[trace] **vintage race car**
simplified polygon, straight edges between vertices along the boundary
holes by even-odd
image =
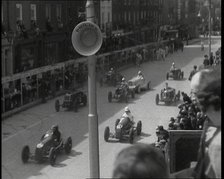
[[[141,134],[142,128],[142,122],[140,121],[138,121],[137,126],[134,126],[134,124],[126,123],[128,122],[126,121],[131,119],[127,118],[126,118],[127,120],[122,120],[122,117],[121,119],[117,119],[115,123],[115,132],[113,133],[110,132],[110,130],[109,126],[106,127],[104,133],[104,139],[107,143],[109,139],[110,138],[114,138],[119,140],[120,141],[121,141],[128,138],[129,142],[130,143],[132,144],[134,139],[134,135],[137,134],[139,136]]]
[[[105,84],[112,86],[116,86],[119,82],[120,83],[123,77],[121,74],[115,71],[114,72],[108,71],[100,80],[100,84],[102,87],[104,83]]]
[[[60,103],[58,99],[55,102],[55,108],[58,113],[60,109],[60,106],[63,108],[65,108],[70,109],[68,110],[74,109],[75,113],[77,111],[79,106],[86,106],[87,104],[87,96],[84,92],[80,91],[69,91],[69,92],[65,94],[64,99],[62,104],[60,105]]]
[[[166,78],[168,81],[169,78],[173,78],[175,80],[180,80],[184,78],[184,73],[185,72],[181,71],[181,69],[177,69],[167,72]]]
[[[159,103],[159,101],[161,101],[165,103],[166,105],[172,103],[172,102],[176,102],[180,100],[180,92],[179,90],[176,94],[176,90],[173,88],[169,87],[168,89],[162,89],[160,94],[160,98],[159,99],[159,94],[156,95],[156,99],[155,100],[157,106]]]
[[[137,93],[139,93],[143,90],[147,90],[151,89],[151,81],[146,82],[146,79],[142,77],[136,76],[134,77],[130,80],[129,79],[128,84],[129,88],[133,90]]]
[[[115,89],[114,95],[110,90],[108,93],[108,101],[111,102],[112,102],[112,99],[116,99],[118,101],[125,101],[127,103],[131,95],[132,98],[135,98],[135,94],[134,90],[133,90],[129,88],[125,88],[124,86],[120,85]]]
[[[49,130],[42,136],[40,141],[36,146],[35,152],[34,154],[30,153],[30,149],[28,145],[27,145],[23,147],[21,156],[23,163],[27,163],[29,159],[34,160],[38,162],[42,162],[45,160],[49,160],[49,161],[52,166],[55,164],[57,156],[60,153],[64,150],[66,154],[69,154],[71,152],[72,146],[72,138],[70,137],[67,138],[65,142],[61,139],[57,142],[56,142],[54,136],[53,138],[53,134],[52,130]]]

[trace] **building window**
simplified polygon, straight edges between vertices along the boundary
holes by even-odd
[[[22,20],[22,4],[16,4],[16,19],[18,20]]]
[[[46,10],[45,8],[46,12],[46,18],[50,18],[48,19],[51,20],[51,5],[50,4],[46,4]]]
[[[126,23],[127,19],[127,12],[125,10],[124,15],[124,20]]]
[[[61,20],[61,8],[62,10],[61,4],[57,4],[56,7],[56,13],[57,19],[59,17]]]
[[[30,6],[31,20],[36,20],[36,4],[31,4]]]

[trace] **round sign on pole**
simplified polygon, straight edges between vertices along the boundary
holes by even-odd
[[[84,56],[89,56],[95,54],[100,48],[102,44],[102,35],[100,30],[98,26],[92,22],[88,21],[86,21],[78,24],[74,29],[72,33],[72,37],[71,38],[74,49],[80,54]]]

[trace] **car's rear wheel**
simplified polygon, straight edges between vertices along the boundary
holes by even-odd
[[[148,82],[147,85],[147,90],[150,90],[150,82]]]
[[[77,112],[78,110],[78,101],[75,99],[73,102],[72,107],[73,105],[74,112]]]
[[[112,101],[112,93],[113,92],[109,91],[108,96],[108,102],[111,103]]]
[[[65,143],[65,147],[64,147],[66,155],[67,153],[68,155],[71,151],[72,147],[72,138],[70,137],[68,137]]]
[[[179,102],[180,98],[180,91],[178,91],[177,95],[177,99]]]
[[[121,119],[117,119],[115,122],[115,132],[116,130],[116,126],[119,124],[120,120]]]
[[[59,100],[56,100],[55,103],[55,108],[56,112],[59,112],[60,108],[60,104]]]
[[[170,79],[169,78],[169,73],[167,73],[166,76],[166,80]]]
[[[87,95],[84,95],[83,98],[83,105],[86,106],[87,104]]]
[[[137,93],[141,93],[141,90],[140,85],[137,89]]]
[[[23,163],[27,163],[29,159],[30,154],[30,150],[28,145],[27,145],[23,147],[21,156]]]
[[[182,80],[184,77],[184,72],[182,70],[181,75]]]
[[[140,121],[138,121],[136,131],[137,129],[137,135],[140,135],[142,130],[142,122]]]
[[[129,143],[132,144],[133,144],[134,136],[134,131],[132,127],[129,132]]]
[[[56,151],[54,147],[53,146],[50,150],[49,155],[49,159],[51,166],[54,166],[56,161],[57,156]]]
[[[157,106],[159,103],[159,94],[157,94],[156,97],[155,101]]]
[[[131,91],[131,95],[134,100],[135,97],[135,92],[133,91]]]
[[[110,130],[108,126],[105,128],[104,135],[104,139],[107,143],[109,138],[110,132]]]

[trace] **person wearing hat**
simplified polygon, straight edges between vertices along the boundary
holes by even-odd
[[[158,138],[157,141],[158,142],[163,139],[167,141],[168,141],[169,135],[168,131],[164,129],[162,125],[161,126],[157,126],[156,130],[156,134]]]
[[[209,66],[209,62],[208,55],[204,55],[204,59],[203,64],[205,68]]]
[[[193,69],[190,73],[188,80],[191,81],[191,80],[193,76],[197,71],[197,66],[195,65],[194,64]]]
[[[122,117],[128,117],[130,119],[132,123],[134,123],[134,119],[133,115],[132,115],[130,110],[128,106],[126,106],[124,110],[124,115],[123,113]]]

